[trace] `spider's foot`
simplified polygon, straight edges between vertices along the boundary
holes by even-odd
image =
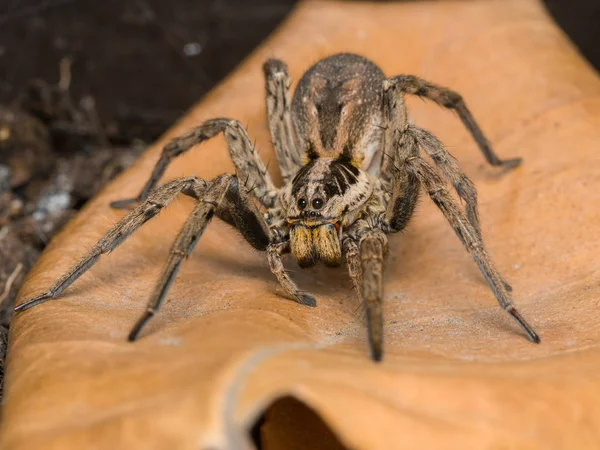
[[[514,159],[502,160],[498,160],[493,163],[494,166],[498,166],[503,168],[507,170],[510,170],[517,167],[521,164],[522,160],[522,158],[512,158]]]
[[[375,362],[381,362],[383,357],[383,352],[381,347],[379,347],[375,346],[371,348],[371,359]]]
[[[26,310],[38,304],[45,302],[45,301],[53,298],[53,294],[49,292],[46,292],[42,294],[24,302],[14,308],[14,312],[18,312]]]
[[[368,335],[370,352],[371,359],[375,362],[381,362],[383,355],[383,326],[381,304],[377,304],[374,302],[366,302],[366,314]]]
[[[132,330],[128,336],[127,340],[128,342],[132,342],[136,341],[139,333],[139,330]]]
[[[525,333],[529,341],[533,343],[539,344],[541,341],[539,337],[532,327],[521,315],[514,307],[515,306],[511,306],[506,310],[518,324],[522,329]]]
[[[116,209],[125,209],[129,208],[133,206],[137,206],[138,202],[140,201],[136,198],[132,198],[130,199],[126,199],[114,201],[110,203],[110,207]]]
[[[137,340],[142,329],[146,324],[155,314],[154,310],[148,308],[144,313],[138,320],[128,336],[128,341],[131,342]]]
[[[311,295],[306,293],[300,293],[294,297],[294,300],[299,303],[303,305],[312,307],[316,307],[317,305],[316,299]]]

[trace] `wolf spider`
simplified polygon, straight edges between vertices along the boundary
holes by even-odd
[[[116,209],[139,204],[109,230],[87,254],[44,293],[17,306],[15,311],[22,311],[57,296],[108,252],[116,247],[181,193],[197,200],[195,207],[175,240],[166,265],[144,312],[129,334],[129,341],[136,340],[144,326],[158,311],[183,259],[189,255],[214,215],[236,228],[255,249],[266,251],[270,268],[288,297],[303,305],[316,306],[314,297],[300,290],[284,269],[281,256],[290,252],[300,267],[309,267],[321,261],[330,266],[339,266],[344,258],[352,281],[365,305],[371,357],[378,362],[382,357],[383,329],[382,304],[383,296],[382,261],[387,248],[387,234],[403,231],[413,213],[422,187],[444,215],[477,264],[499,303],[521,327],[530,341],[539,343],[539,337],[514,306],[509,293],[511,289],[494,266],[483,244],[480,228],[475,187],[440,141],[430,133],[409,122],[403,95],[410,94],[431,100],[441,106],[455,111],[476,142],[489,164],[509,168],[517,166],[521,159],[502,160],[497,157],[459,94],[407,74],[387,78],[375,64],[357,54],[337,54],[317,62],[301,78],[290,103],[290,80],[286,64],[272,58],[263,65],[266,82],[268,124],[284,184],[280,189],[275,186],[241,122],[227,118],[210,119],[166,145],[150,177],[137,197],[112,203]],[[223,174],[209,181],[193,176],[178,178],[156,187],[171,160],[222,131],[237,174]],[[443,178],[450,182],[464,205],[464,210],[447,190]],[[431,157],[443,177],[422,157],[419,148]],[[266,208],[266,213],[260,213],[256,203]]]

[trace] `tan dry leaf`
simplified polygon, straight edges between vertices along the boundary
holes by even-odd
[[[210,117],[231,116],[248,123],[265,159],[273,158],[267,131],[260,64],[269,56],[286,59],[295,80],[315,60],[334,52],[350,50],[370,57],[389,74],[412,73],[461,91],[502,157],[523,156],[521,168],[502,176],[487,166],[455,116],[421,101],[410,101],[413,121],[434,131],[448,146],[479,188],[484,234],[493,257],[514,288],[514,299],[541,334],[542,345],[531,345],[498,306],[480,274],[440,214],[425,198],[406,234],[392,239],[387,271],[385,314],[386,360],[378,366],[368,359],[365,327],[344,271],[322,268],[294,273],[299,283],[316,295],[319,305],[313,310],[283,299],[262,255],[253,251],[226,225],[214,222],[174,283],[166,304],[135,345],[124,339],[143,308],[175,236],[192,204],[179,201],[96,266],[60,298],[17,316],[11,330],[6,393],[0,442],[3,449],[155,448],[204,449],[244,448],[248,428],[274,400],[290,395],[270,411],[261,432],[265,449],[334,448],[333,435],[293,398],[314,409],[347,447],[357,449],[600,448],[599,256],[600,154],[600,83],[597,75],[559,31],[536,0],[422,2],[418,3],[303,2],[279,31],[128,171],[93,200],[49,246],[22,290],[21,300],[43,291],[124,213],[109,209],[108,202],[137,193],[156,162],[162,143]],[[168,178],[194,173],[209,178],[232,168],[221,137],[178,159],[168,171]]]

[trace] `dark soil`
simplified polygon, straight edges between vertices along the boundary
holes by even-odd
[[[54,233],[89,199],[115,175],[129,165],[148,143],[152,142],[190,106],[226,75],[270,33],[293,7],[295,0],[169,0],[5,0],[0,2],[0,169],[0,396],[8,327],[15,298],[24,277]],[[596,67],[600,67],[600,27],[600,3],[596,0],[547,0],[546,4],[559,23]]]

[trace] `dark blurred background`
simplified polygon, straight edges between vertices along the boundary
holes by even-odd
[[[75,98],[88,94],[95,96],[101,117],[109,117],[132,112],[169,118],[178,116],[228,73],[281,22],[295,4],[294,0],[6,0],[0,0],[0,103],[9,102],[33,77],[57,82],[60,59],[66,55],[72,58],[72,91]],[[545,0],[545,4],[555,19],[593,64],[600,68],[600,0]]]

